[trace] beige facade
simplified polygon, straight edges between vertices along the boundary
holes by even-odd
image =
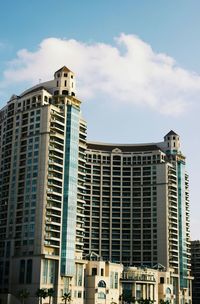
[[[191,295],[187,295],[186,290],[184,296],[180,294],[180,299],[177,298],[177,289],[174,287],[177,282],[177,275],[175,274],[173,269],[166,269],[161,265],[157,265],[158,269],[145,268],[129,267],[125,268],[122,274],[121,280],[122,284],[122,288],[126,296],[128,291],[128,295],[131,295],[133,299],[137,301],[141,299],[147,299],[152,301],[157,304],[162,300],[171,304],[174,304],[179,302],[182,303],[191,303]]]
[[[17,299],[20,290],[25,289],[30,293],[26,303],[39,303],[35,295],[38,288],[53,288],[55,292],[53,303],[62,303],[61,297],[64,292],[71,291],[78,298],[77,303],[83,303],[83,282],[84,264],[81,260],[81,255],[83,248],[83,242],[84,176],[86,140],[86,122],[81,118],[80,107],[81,102],[75,96],[75,76],[68,68],[64,67],[54,74],[54,79],[31,88],[18,96],[13,95],[7,104],[0,112],[0,191],[1,195],[0,200],[1,207],[0,214],[1,218],[0,227],[0,269],[1,273],[0,284],[1,293],[10,293],[12,298],[10,303],[14,304]],[[43,303],[49,302],[47,298]],[[80,277],[78,282],[76,276]],[[73,289],[69,287],[73,285]]]
[[[164,142],[145,144],[112,144],[89,142],[87,146],[85,212],[85,222],[86,228],[84,244],[84,251],[86,255],[92,250],[105,260],[117,263],[121,263],[125,266],[145,266],[151,268],[160,263],[167,269],[172,268],[174,272],[173,284],[176,291],[176,304],[181,303],[183,294],[188,294],[187,299],[191,304],[190,250],[189,209],[188,177],[185,167],[185,158],[180,149],[180,140],[178,135],[171,130],[164,138]]]
[[[74,72],[64,67],[54,73],[54,79],[37,85],[25,91],[19,96],[13,95],[0,114],[0,301],[7,304],[19,304],[19,292],[25,290],[30,292],[25,304],[39,304],[39,299],[35,296],[38,289],[54,289],[52,304],[61,304],[63,294],[70,294],[72,304],[98,304],[119,303],[125,290],[131,291],[131,297],[151,298],[158,303],[160,299],[171,299],[173,304],[191,303],[190,251],[189,232],[189,203],[188,176],[185,170],[185,158],[181,152],[179,136],[171,130],[161,143],[135,145],[94,143],[90,142],[86,144],[86,124],[81,115],[80,109],[81,101],[76,97]],[[159,271],[152,268],[160,262],[166,270]],[[100,257],[95,260],[87,259],[91,252]],[[49,303],[49,298],[41,300],[43,304]]]
[[[167,301],[171,304],[177,303],[177,297],[176,293],[177,291],[174,287],[174,282],[177,282],[177,275],[175,274],[173,269],[165,269],[162,265],[158,264],[155,268],[139,267],[125,267],[121,264],[102,261],[99,256],[91,252],[89,261],[87,261],[85,273],[85,303],[89,304],[98,303],[122,303],[138,301],[142,299],[145,300],[145,299],[153,301],[155,304],[159,304],[161,300]],[[190,303],[191,299],[190,295],[185,294],[181,300],[186,303]]]
[[[119,298],[122,292],[120,280],[123,268],[123,265],[109,262],[89,260],[86,265],[85,280],[85,290],[86,294],[85,299],[85,303],[90,304],[102,304],[119,303]]]

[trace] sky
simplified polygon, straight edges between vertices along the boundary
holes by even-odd
[[[82,101],[82,113],[88,124],[88,139],[96,141],[126,143],[160,142],[171,129],[180,135],[182,152],[187,156],[187,167],[190,178],[191,239],[200,239],[200,226],[199,175],[200,167],[199,156],[200,146],[199,133],[200,125],[199,121],[200,105],[200,20],[199,16],[200,6],[200,0],[123,0],[95,0],[46,0],[40,1],[8,0],[1,3],[0,18],[0,107],[4,106],[12,94],[19,94],[29,87],[40,82],[52,79],[55,71],[65,65],[76,73],[77,95]]]

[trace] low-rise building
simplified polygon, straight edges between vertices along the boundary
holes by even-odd
[[[88,263],[86,264],[85,281],[85,303],[90,304],[102,304],[119,303],[119,299],[122,292],[122,288],[120,278],[121,280],[121,276],[123,269],[123,265],[115,263],[107,262],[100,260],[98,255],[91,253],[89,257]]]

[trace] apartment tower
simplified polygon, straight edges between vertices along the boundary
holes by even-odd
[[[199,304],[200,302],[200,241],[198,240],[196,240],[191,242],[191,255],[192,273],[193,277],[194,275],[194,280],[192,286],[193,304]]]
[[[0,274],[0,285],[1,293],[7,293],[17,297],[19,290],[25,289],[30,292],[29,303],[39,303],[34,294],[38,288],[53,288],[55,292],[54,300],[56,304],[62,293],[69,290],[70,283],[75,274],[79,276],[79,298],[83,297],[82,292],[83,270],[84,264],[80,261],[83,248],[83,207],[84,203],[83,194],[84,190],[86,135],[86,122],[81,118],[80,107],[81,101],[76,98],[75,79],[74,73],[64,66],[54,74],[54,79],[37,85],[25,91],[19,96],[13,95],[6,105],[0,112]],[[15,303],[14,296],[10,303]],[[74,263],[77,258],[80,262]]]
[[[87,142],[86,179],[86,187],[85,228],[84,251],[86,255],[92,251],[99,255],[105,260],[121,263],[126,266],[134,266],[153,267],[160,264],[167,269],[174,269],[173,284],[176,291],[176,298],[173,303],[181,303],[182,299],[191,300],[190,255],[189,210],[188,177],[185,167],[185,157],[180,150],[180,138],[174,131],[170,131],[164,138],[164,142],[143,144],[111,144],[91,142]]]

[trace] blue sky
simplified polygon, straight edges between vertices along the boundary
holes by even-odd
[[[77,90],[83,101],[82,112],[88,123],[88,139],[112,142],[155,142],[162,141],[164,135],[172,129],[180,134],[182,142],[182,151],[187,155],[188,169],[190,176],[191,202],[191,230],[193,239],[200,239],[199,230],[199,184],[198,173],[200,169],[199,155],[200,145],[199,137],[200,83],[200,20],[199,16],[200,4],[198,0],[157,1],[149,0],[144,1],[128,0],[123,1],[113,0],[105,1],[79,0],[75,1],[61,0],[26,1],[22,0],[14,1],[9,0],[1,2],[0,18],[1,22],[0,39],[0,103],[1,107],[8,100],[12,93],[20,94],[26,88],[38,82],[40,78],[44,80],[51,79],[56,68],[63,64],[74,70],[77,76]]]

